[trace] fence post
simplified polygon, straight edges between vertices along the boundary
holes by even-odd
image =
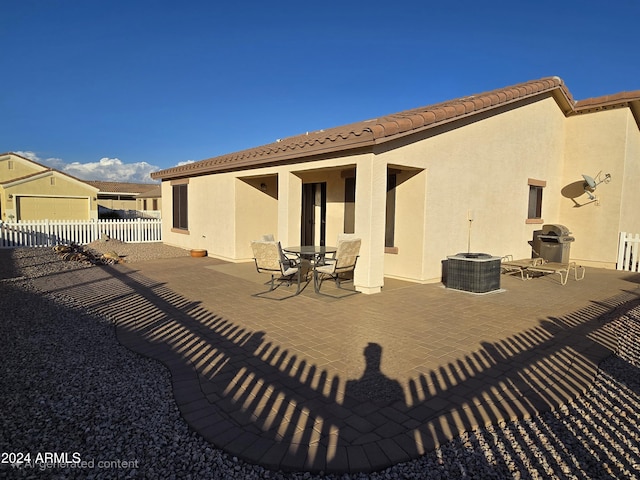
[[[633,249],[632,247],[630,257],[631,265],[631,271],[638,272],[640,271],[640,234],[635,234],[632,238],[630,233],[627,238],[628,243],[633,245]]]
[[[619,236],[619,240],[618,255],[616,267],[617,270],[625,270],[625,258],[626,236],[626,232],[620,232]]]
[[[53,246],[57,244],[58,243],[54,237],[52,232],[51,229],[50,220],[46,219],[43,226],[44,227],[43,229],[45,233],[45,237],[47,240],[47,245],[45,246]]]

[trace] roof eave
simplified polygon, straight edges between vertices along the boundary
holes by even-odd
[[[258,159],[252,156],[237,159],[232,154],[227,161],[215,162],[215,159],[205,160],[191,164],[151,173],[151,178],[163,180],[174,179],[217,173],[254,168],[274,166],[287,163],[292,160],[301,161],[310,161],[323,154],[341,152],[375,145],[375,139],[371,133],[366,131],[352,137],[322,144],[313,148],[289,148],[270,154]]]
[[[77,178],[60,171],[50,168],[40,172],[36,172],[20,178],[9,180],[1,184],[6,188],[10,188],[14,186],[40,179],[48,176],[57,175],[63,176],[75,182],[80,183],[84,185],[88,188],[93,189],[97,193],[99,189]]]
[[[615,95],[593,98],[577,102],[573,113],[576,115],[581,114],[592,113],[619,108],[629,108],[639,129],[640,127],[640,91],[632,91],[630,92],[623,92]]]

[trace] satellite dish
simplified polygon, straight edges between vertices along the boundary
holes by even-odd
[[[585,174],[583,174],[582,177],[584,178],[585,182],[585,188],[587,187],[593,190],[595,189],[597,185],[595,180],[591,177]]]
[[[611,179],[611,175],[609,173],[605,174],[605,178],[603,180],[601,177],[601,173],[600,171],[596,177],[598,181],[591,177],[585,174],[581,174],[584,180],[584,190],[587,194],[590,200],[594,200],[595,197],[592,193],[600,183],[609,183]]]

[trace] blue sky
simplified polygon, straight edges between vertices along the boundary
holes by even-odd
[[[639,0],[518,2],[514,1],[338,1],[313,2],[116,0],[0,0],[0,59],[4,68],[0,83],[0,152],[14,151],[87,180],[150,181],[149,172],[269,143],[276,139],[366,119],[549,76],[561,76],[576,100],[640,89],[637,26],[640,10]]]

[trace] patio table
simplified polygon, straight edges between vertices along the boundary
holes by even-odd
[[[337,252],[337,247],[329,246],[293,246],[282,249],[286,252],[291,253],[298,255],[302,258],[310,260],[315,265],[322,259],[324,258],[326,254],[331,254]]]
[[[320,264],[327,254],[335,253],[338,249],[337,247],[329,247],[325,245],[296,245],[298,246],[282,248],[286,253],[293,253],[310,262],[315,270],[316,265]]]

